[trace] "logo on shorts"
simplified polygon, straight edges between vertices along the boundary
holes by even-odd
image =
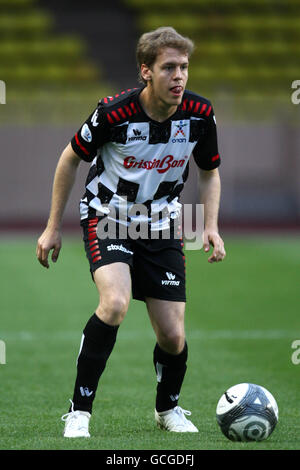
[[[133,255],[133,252],[125,248],[122,244],[120,245],[119,245],[112,244],[107,246],[107,251],[118,250],[119,250],[126,253]]]
[[[163,280],[161,281],[162,285],[168,285],[175,286],[179,286],[180,282],[175,280],[176,275],[170,272],[166,272],[167,280]]]
[[[169,280],[174,280],[176,276],[170,272],[166,272],[166,274]]]

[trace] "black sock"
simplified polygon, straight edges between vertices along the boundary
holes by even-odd
[[[153,360],[157,376],[156,411],[161,412],[173,408],[177,406],[181,388],[187,367],[186,365],[188,353],[187,343],[186,342],[184,348],[180,354],[176,355],[170,354],[164,351],[156,343],[153,356]]]
[[[93,400],[94,400],[100,377],[104,370],[108,359],[111,353],[115,343],[118,329],[118,326],[112,326],[107,324],[100,320],[98,316],[94,313],[87,323],[83,332],[81,348],[77,360],[77,375],[74,390],[73,400],[74,406],[74,410],[78,410],[87,411],[91,413]]]

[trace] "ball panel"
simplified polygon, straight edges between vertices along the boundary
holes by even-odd
[[[266,389],[263,387],[261,387],[263,390],[265,394],[269,401],[269,408],[271,407],[273,410],[276,416],[277,421],[279,417],[279,412],[277,403],[275,399],[271,393]]]
[[[242,383],[231,387],[222,395],[217,405],[217,409],[216,411],[218,415],[221,415],[228,412],[236,406],[243,398],[246,394],[249,386],[250,385],[246,383]]]
[[[270,392],[263,387],[255,384],[247,383],[242,383],[229,388],[222,396],[217,404],[216,415],[217,421],[223,434],[229,439],[235,441],[260,441],[266,439],[274,430],[278,420],[278,409],[276,401]]]
[[[260,441],[266,439],[270,435],[271,429],[269,422],[265,419],[257,416],[247,415],[237,420],[230,426],[229,431],[229,436],[233,432],[239,436],[240,440],[245,442],[250,441]]]

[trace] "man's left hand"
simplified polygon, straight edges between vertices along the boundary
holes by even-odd
[[[217,231],[205,230],[203,236],[203,247],[205,252],[208,253],[210,249],[210,245],[211,246],[213,247],[213,251],[209,258],[208,257],[208,262],[211,263],[222,261],[225,257],[226,256],[226,252],[224,247],[224,243],[222,239]]]

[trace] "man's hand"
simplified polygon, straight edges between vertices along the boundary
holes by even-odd
[[[49,252],[53,249],[51,258],[53,262],[57,261],[61,247],[61,234],[59,230],[54,230],[47,228],[45,230],[38,240],[37,244],[36,253],[37,257],[39,261],[45,268],[49,268],[48,258]]]
[[[203,244],[204,250],[207,254],[208,253],[210,249],[210,244],[213,248],[213,251],[208,260],[209,263],[217,262],[221,261],[225,258],[226,254],[224,246],[224,243],[222,239],[217,231],[204,230],[203,239]]]
[[[47,227],[40,237],[37,243],[36,254],[39,261],[44,267],[49,268],[48,258],[50,250],[53,250],[52,257],[53,262],[57,261],[61,247],[61,234],[60,230],[64,209],[75,180],[77,169],[81,160],[79,156],[74,152],[70,143],[69,143],[62,153],[60,157],[56,168],[53,185],[51,207]]]

